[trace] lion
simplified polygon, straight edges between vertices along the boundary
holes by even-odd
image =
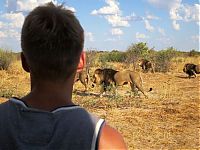
[[[148,98],[148,97],[145,93],[142,84],[142,79],[139,73],[137,72],[128,70],[120,71],[113,70],[113,69],[106,68],[104,69],[97,69],[94,71],[93,80],[94,78],[93,83],[98,85],[102,85],[103,89],[101,90],[101,94],[106,91],[107,87],[113,83],[114,83],[115,87],[121,86],[129,83],[131,87],[131,90],[135,93],[137,92],[136,88],[137,89],[142,92],[145,97]],[[150,92],[152,89],[151,87]]]
[[[142,68],[143,72],[146,72],[147,73],[150,69],[152,73],[155,73],[154,64],[148,60],[144,59],[140,59],[138,63],[138,65]]]
[[[90,78],[89,75],[89,70],[87,69],[82,70],[81,72],[77,72],[75,76],[74,83],[80,80],[80,82],[84,85],[85,89],[84,91],[86,91],[84,92],[88,91],[88,86]]]
[[[191,63],[188,63],[184,65],[183,72],[184,72],[189,75],[188,76],[190,79],[192,76],[196,77],[196,74],[200,74],[200,65],[196,65]]]

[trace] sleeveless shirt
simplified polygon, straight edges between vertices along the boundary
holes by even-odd
[[[50,112],[29,107],[24,103],[22,101],[15,98],[11,98],[11,99],[4,103],[0,104],[0,150],[90,150],[94,150],[98,148],[98,136],[100,132],[103,125],[104,121],[89,113],[83,108],[79,106],[62,107]]]

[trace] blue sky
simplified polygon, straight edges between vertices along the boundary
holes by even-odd
[[[186,51],[193,49],[199,50],[199,28],[200,24],[199,17],[200,6],[198,0],[52,0],[56,4],[64,3],[65,7],[72,10],[80,21],[85,31],[85,49],[109,50],[118,49],[118,50],[125,51],[131,43],[143,42],[147,42],[150,48],[155,47],[156,50],[166,49],[171,46],[179,50]],[[33,8],[51,0],[0,0],[0,48],[11,49],[14,51],[21,51],[20,44],[20,37],[21,27],[26,16]]]

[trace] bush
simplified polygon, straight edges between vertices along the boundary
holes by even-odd
[[[117,51],[113,51],[111,52],[106,52],[101,55],[100,56],[99,60],[101,61],[99,62],[124,62],[126,57],[124,52]]]
[[[12,62],[14,58],[14,54],[13,53],[9,51],[5,51],[1,49],[0,50],[0,70],[7,70],[10,65]]]
[[[191,50],[188,54],[189,57],[195,57],[200,56],[200,52],[197,51],[193,49],[194,50]]]
[[[96,62],[97,63],[96,61],[98,60],[98,52],[94,50],[87,50],[86,53],[86,67],[88,68],[96,66]]]
[[[162,50],[157,52],[155,58],[155,71],[160,72],[168,72],[170,68],[171,63],[171,59],[175,57],[176,57],[177,51],[172,47],[169,48],[165,50]]]
[[[147,45],[147,43],[139,42],[141,43],[132,44],[129,46],[126,52],[126,62],[130,64],[130,63],[134,63],[135,62],[140,58],[146,58],[146,56],[148,56],[149,49]]]

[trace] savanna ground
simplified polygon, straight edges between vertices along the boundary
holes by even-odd
[[[188,61],[198,63],[200,58],[191,58],[179,63],[174,63],[170,72],[166,73],[141,73],[144,81],[144,87],[146,91],[151,87],[154,91],[148,93],[149,99],[145,99],[143,95],[137,96],[136,97],[130,96],[130,87],[127,85],[119,88],[119,95],[115,97],[112,95],[112,91],[107,93],[101,99],[99,96],[99,87],[90,88],[88,92],[84,93],[84,88],[79,81],[75,85],[76,92],[73,93],[73,98],[74,102],[84,107],[91,112],[101,117],[106,119],[108,123],[114,127],[122,134],[129,149],[200,149],[199,138],[200,130],[200,126],[199,122],[200,118],[199,114],[200,90],[200,75],[196,78],[188,79],[186,74],[182,73],[183,64]],[[4,102],[10,97],[15,96],[20,97],[29,92],[30,88],[29,83],[29,75],[23,71],[19,61],[17,61],[10,66],[7,71],[0,71],[0,102]],[[113,68],[122,69],[123,64],[113,64]]]

